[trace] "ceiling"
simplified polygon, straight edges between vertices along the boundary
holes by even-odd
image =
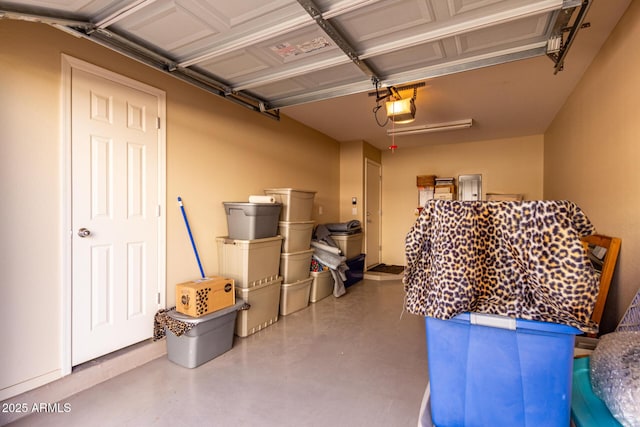
[[[340,141],[364,140],[384,150],[392,143],[386,129],[472,119],[472,128],[394,138],[399,148],[436,143],[449,143],[543,133],[619,19],[631,0],[493,0],[241,0],[233,2],[226,0],[31,0],[27,1],[0,1],[0,18],[37,20],[99,43],[274,119],[284,114]],[[386,123],[384,106],[374,115],[376,86],[382,96],[390,85],[398,88],[402,98],[413,96],[416,85],[416,121],[408,125]],[[548,39],[562,35],[562,51],[547,55]],[[582,20],[590,26],[576,31]]]

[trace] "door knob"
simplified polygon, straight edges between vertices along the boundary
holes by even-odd
[[[82,238],[88,237],[91,233],[90,230],[89,230],[85,228],[80,228],[78,231],[78,235]]]

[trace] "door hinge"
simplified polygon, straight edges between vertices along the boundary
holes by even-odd
[[[160,304],[161,302],[161,295],[159,291],[157,294],[157,304]]]
[[[161,121],[160,117],[157,117],[157,121],[156,119],[157,124],[157,128],[158,130],[161,129]]]
[[[157,217],[161,217],[161,205],[157,205]]]

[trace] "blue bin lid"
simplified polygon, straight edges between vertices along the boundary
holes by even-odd
[[[537,332],[541,332],[557,334],[562,334],[577,335],[582,334],[582,331],[574,327],[567,325],[548,322],[514,318],[491,314],[465,312],[458,315],[450,319],[466,323],[472,323],[486,326],[501,327],[505,329],[513,329],[521,331],[528,330]],[[477,324],[474,320],[479,321]],[[515,322],[515,328],[513,326]]]

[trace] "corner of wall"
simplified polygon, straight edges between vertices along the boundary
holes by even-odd
[[[363,173],[364,146],[365,142],[361,140],[342,142],[340,145],[340,221],[347,221],[355,219],[362,221],[363,199],[363,188],[364,182]],[[357,197],[356,214],[353,214],[352,198]]]

